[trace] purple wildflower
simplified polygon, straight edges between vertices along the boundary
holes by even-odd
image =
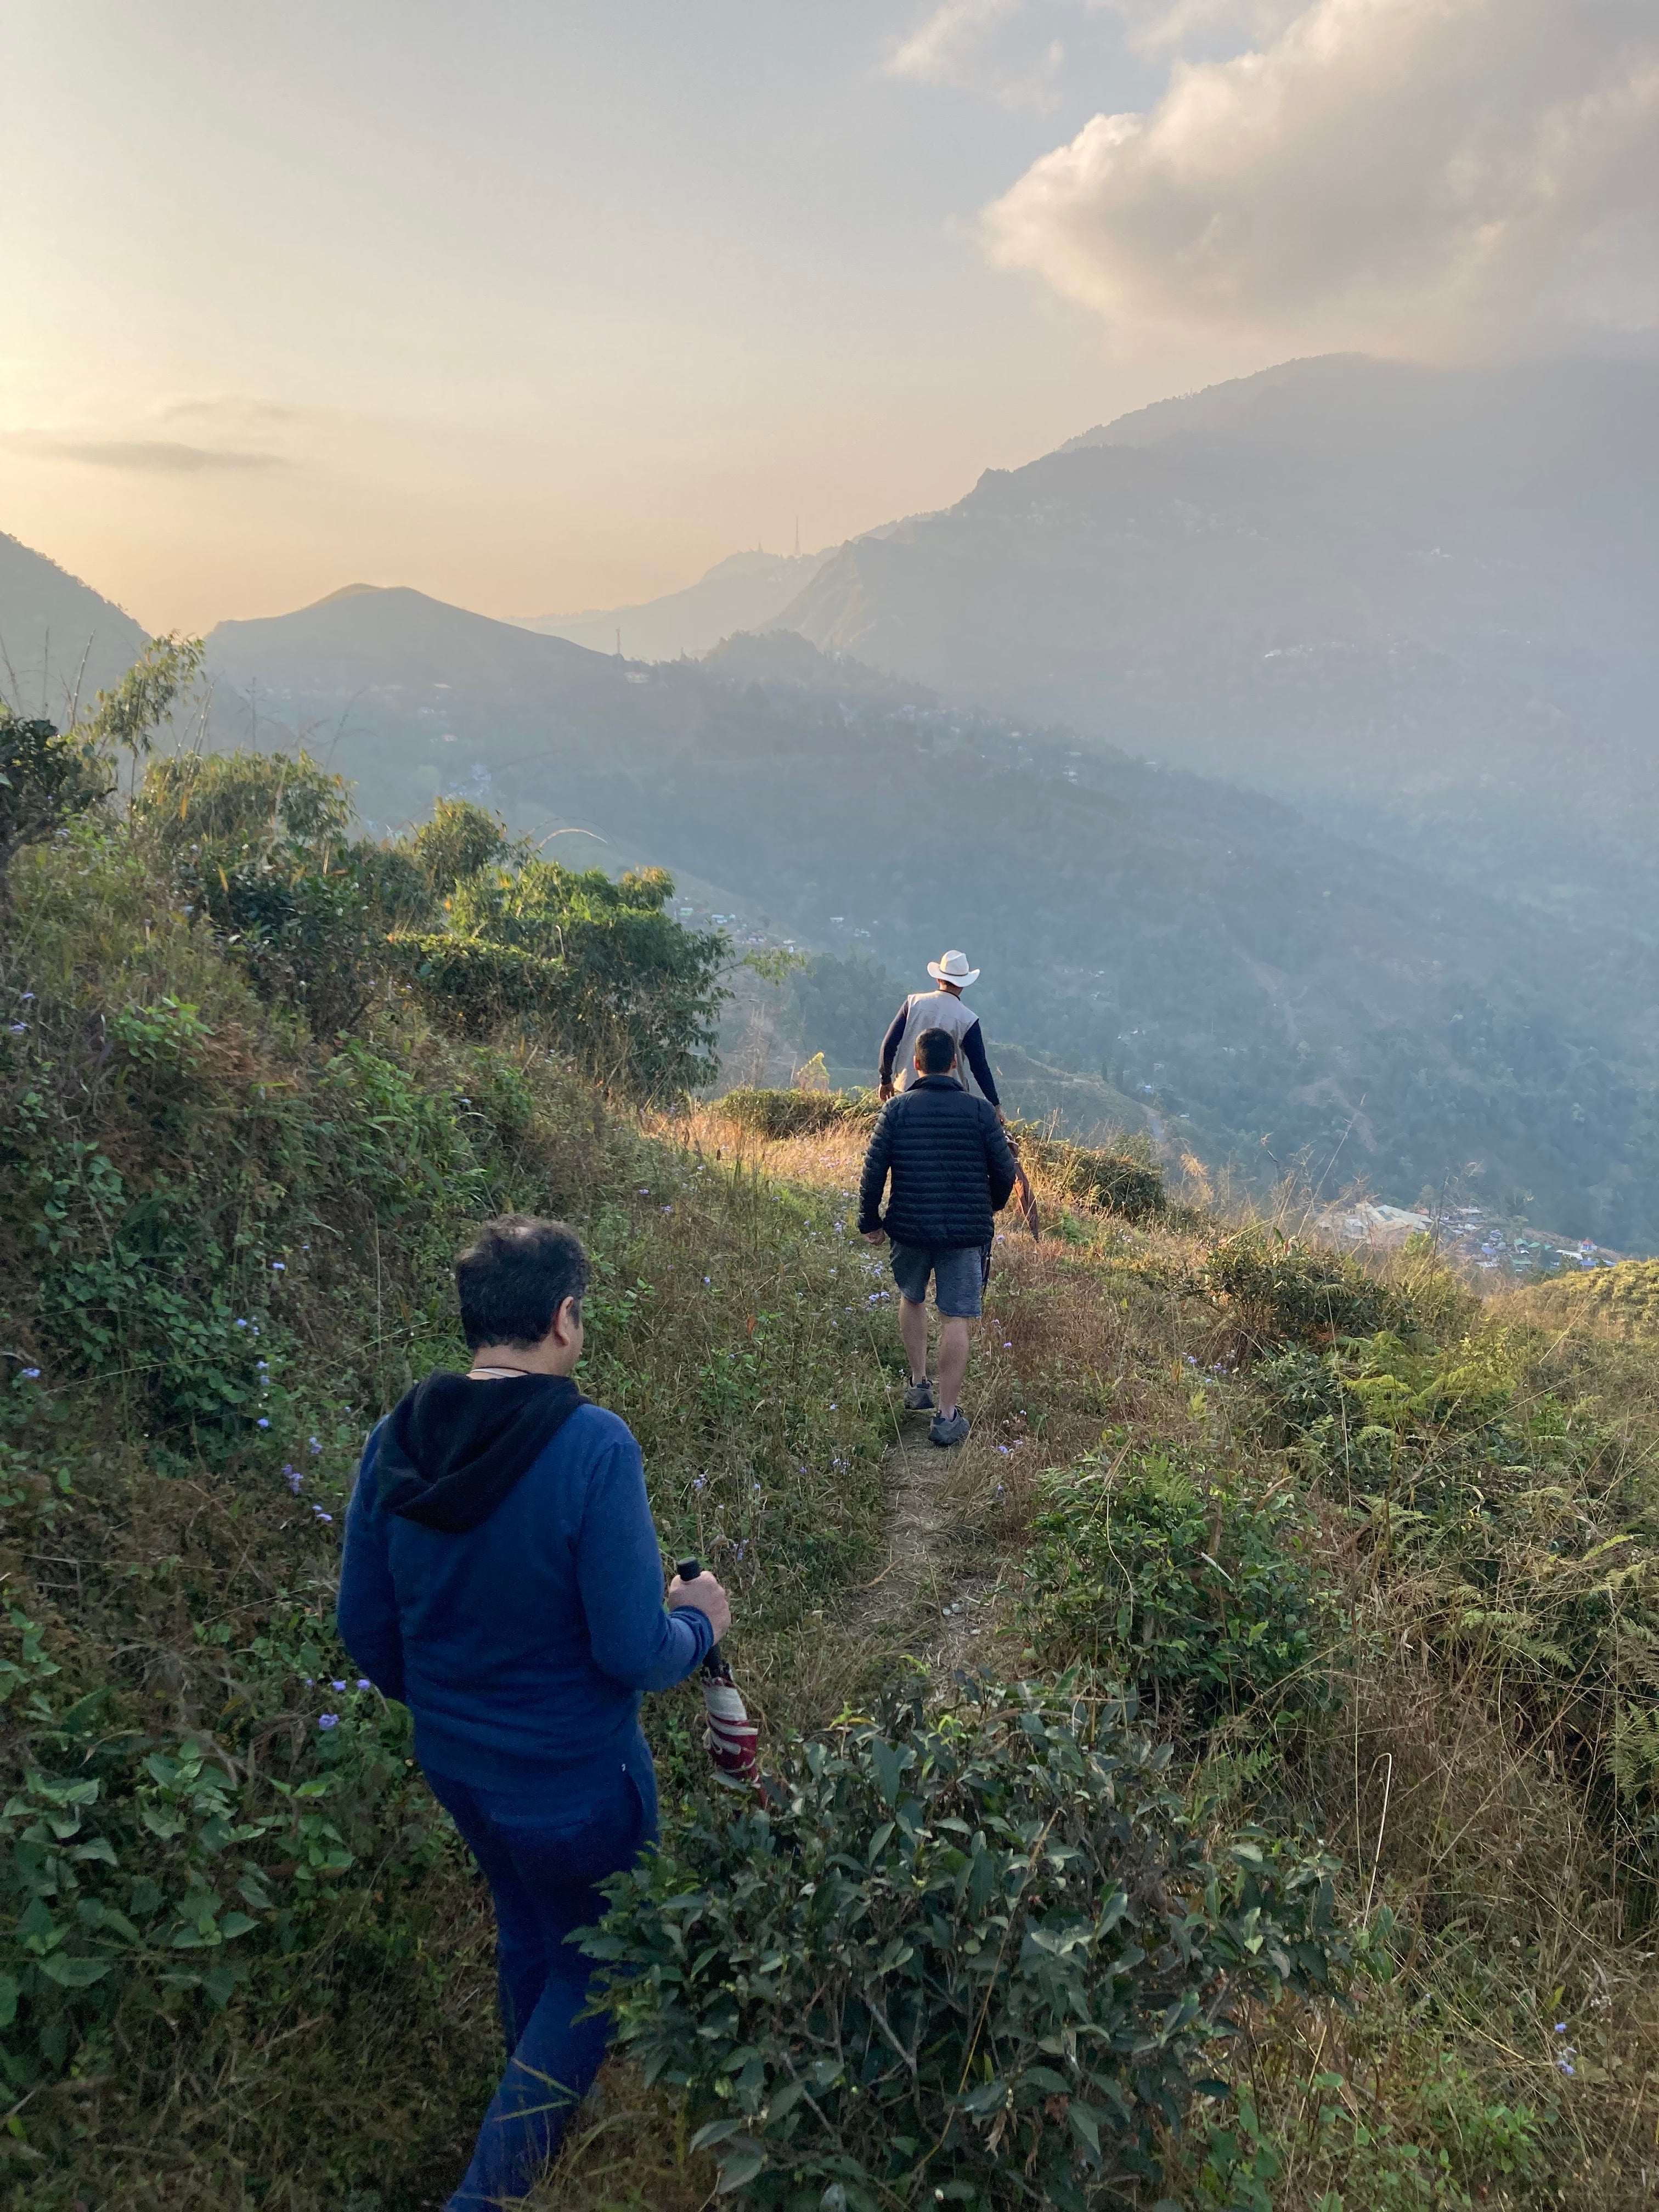
[[[325,1713],[319,1717],[318,1724],[320,1730],[326,1731],[333,1730],[338,1724],[338,1716],[331,1713]]]

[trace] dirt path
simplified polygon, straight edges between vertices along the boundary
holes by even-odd
[[[990,1655],[985,1650],[1000,1591],[996,1577],[960,1574],[952,1562],[951,1527],[961,1509],[954,1492],[963,1449],[942,1449],[928,1443],[929,1414],[904,1412],[899,1437],[889,1451],[883,1477],[887,1498],[887,1559],[872,1580],[852,1595],[838,1625],[875,1648],[908,1650],[935,1671],[978,1665]]]

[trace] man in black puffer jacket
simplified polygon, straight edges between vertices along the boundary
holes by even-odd
[[[996,1111],[985,1099],[969,1096],[955,1077],[957,1042],[938,1029],[924,1031],[915,1046],[916,1080],[884,1106],[872,1135],[861,1177],[860,1231],[872,1243],[891,1239],[891,1267],[901,1294],[900,1326],[911,1370],[906,1408],[935,1409],[933,1386],[927,1375],[927,1295],[931,1276],[940,1319],[937,1407],[928,1435],[935,1445],[957,1445],[969,1431],[958,1402],[969,1358],[969,1321],[980,1316],[985,1261],[994,1237],[994,1215],[1006,1205],[1016,1182],[1016,1163]],[[884,1218],[880,1206],[890,1172],[891,1191]]]

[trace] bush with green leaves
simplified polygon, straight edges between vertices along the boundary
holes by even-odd
[[[710,1808],[611,1887],[611,1911],[586,1948],[606,1965],[620,2038],[651,2080],[677,2086],[728,2188],[786,2212],[874,2212],[931,2200],[979,2208],[1047,2204],[1071,2212],[1125,2203],[1158,2176],[1158,2131],[1178,2126],[1195,2093],[1221,2094],[1212,2057],[1244,2002],[1327,1987],[1349,1955],[1333,1919],[1329,1861],[1250,1833],[1212,1854],[1164,1775],[1170,1755],[1135,1731],[1133,1698],[1079,1698],[1065,1686],[978,1684],[942,1711],[915,1697],[787,1753],[775,1811]]]
[[[476,1035],[510,1024],[543,1036],[587,1074],[644,1102],[670,1099],[706,1085],[719,1072],[714,1048],[719,1009],[727,994],[717,981],[728,950],[722,933],[685,930],[665,910],[673,891],[672,878],[659,868],[631,872],[615,883],[600,870],[574,872],[547,860],[526,860],[515,869],[487,867],[459,881],[446,902],[443,929],[394,934],[392,945],[417,994],[439,1018]]]
[[[849,1127],[866,1131],[872,1127],[880,1104],[872,1091],[840,1091],[741,1086],[725,1093],[717,1102],[720,1110],[747,1132],[770,1141],[820,1133],[829,1129]]]
[[[1411,1311],[1404,1297],[1349,1256],[1257,1222],[1233,1233],[1214,1246],[1198,1271],[1198,1286],[1231,1324],[1248,1349],[1264,1349],[1289,1342],[1314,1343],[1410,1327]]]
[[[207,915],[266,1000],[300,1006],[319,1037],[355,1027],[384,968],[386,926],[379,910],[386,866],[378,848],[353,842],[354,812],[346,783],[301,752],[293,758],[280,753],[179,754],[152,762],[133,803],[133,822],[141,837],[167,857],[190,911]]]
[[[240,1683],[240,1761],[212,1731],[153,1733],[134,1724],[130,1698],[111,1686],[57,1695],[63,1676],[34,1621],[13,1607],[0,1633],[0,1704],[10,1756],[22,1765],[0,1814],[0,2072],[15,2093],[65,2072],[96,2070],[154,2027],[170,2039],[202,2008],[218,2012],[252,1990],[268,2005],[316,1974],[313,1947],[349,1915],[384,1923],[394,1919],[405,1890],[444,1849],[407,1757],[407,1717],[343,1681],[333,1685],[329,1726],[322,1731],[298,1713],[327,1648],[303,1612],[268,1629]],[[410,1814],[393,1854],[386,1842]]]
[[[1027,1571],[1024,1624],[1042,1662],[1058,1666],[1085,1661],[1155,1698],[1162,1721],[1191,1732],[1262,1706],[1279,1718],[1304,1715],[1324,1705],[1330,1693],[1325,1660],[1334,1621],[1311,1555],[1312,1522],[1293,1488],[1207,1468],[1198,1455],[1170,1444],[1133,1449],[1126,1438],[1109,1437],[1101,1449],[1045,1483]]]
[[[1020,1156],[1029,1167],[1036,1167],[1066,1200],[1091,1210],[1115,1212],[1137,1224],[1153,1220],[1166,1212],[1167,1198],[1162,1172],[1155,1162],[1125,1152],[1081,1146],[1022,1127],[1016,1133]]]
[[[122,755],[136,759],[149,754],[155,732],[199,671],[204,649],[198,641],[184,641],[174,635],[154,639],[115,688],[99,693],[91,714],[62,732],[50,720],[20,717],[9,704],[0,701],[0,912],[11,905],[11,863],[23,846],[67,833],[68,825],[100,806],[116,790]]]
[[[62,734],[50,720],[21,718],[0,702],[0,908],[10,904],[10,867],[14,855],[23,845],[49,836],[112,793],[114,782],[112,765],[76,733]]]

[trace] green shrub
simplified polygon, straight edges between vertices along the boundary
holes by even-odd
[[[575,873],[551,862],[529,859],[514,872],[487,869],[459,882],[447,901],[447,927],[393,942],[422,1001],[441,1018],[472,1032],[510,1018],[528,1025],[586,1073],[642,1101],[670,1099],[703,1086],[719,1074],[714,1043],[720,1007],[728,994],[716,981],[728,948],[723,933],[685,930],[665,911],[673,879],[659,869],[633,872],[614,883],[599,870]]]
[[[10,903],[10,863],[21,846],[45,838],[109,794],[114,781],[112,766],[76,733],[61,734],[49,720],[19,718],[9,707],[0,702],[0,909]]]
[[[747,1132],[771,1141],[814,1134],[844,1127],[872,1128],[880,1108],[874,1091],[857,1091],[849,1092],[739,1087],[725,1093],[716,1103],[720,1110]]]
[[[354,812],[346,783],[301,753],[293,759],[282,754],[178,755],[151,762],[133,805],[133,825],[145,846],[165,860],[191,912],[207,915],[267,1001],[299,1005],[319,1036],[331,1036],[359,1022],[383,963],[385,927],[376,910],[381,870],[365,874],[360,864],[376,850],[349,842]]]
[[[1166,1211],[1167,1197],[1160,1168],[1129,1155],[1085,1147],[1021,1128],[1017,1133],[1020,1157],[1028,1168],[1035,1167],[1071,1202],[1092,1210],[1115,1212],[1137,1224],[1156,1218]]]
[[[1255,1223],[1223,1240],[1210,1253],[1199,1270],[1198,1285],[1235,1327],[1247,1345],[1262,1348],[1287,1342],[1314,1343],[1408,1327],[1412,1316],[1402,1296],[1367,1273],[1354,1258]]]
[[[780,1811],[711,1812],[671,1835],[657,1856],[611,1885],[612,1909],[587,1948],[607,1964],[620,2036],[653,2081],[683,2087],[698,2137],[720,2160],[724,2182],[761,2206],[860,2212],[930,2200],[984,2208],[1043,2203],[1073,2212],[1115,2203],[1158,2175],[1155,2131],[1176,2125],[1198,2087],[1219,2094],[1208,2060],[1242,2001],[1324,1985],[1347,1954],[1333,1928],[1328,1863],[1246,1836],[1212,1860],[1163,1777],[1168,1757],[1133,1729],[1133,1699],[1073,1702],[1064,1690],[976,1684],[949,1711],[928,1713],[919,1698],[787,1755]]]
[[[303,1709],[320,1707],[314,1684],[326,1647],[297,1615],[284,1635],[267,1633],[242,1686],[239,1762],[211,1735],[151,1735],[122,1723],[124,1696],[108,1686],[56,1698],[61,1669],[46,1655],[37,1624],[13,1607],[3,1641],[17,1656],[0,1663],[0,1703],[9,1727],[27,1729],[27,1762],[0,1813],[0,2067],[13,2091],[109,2057],[112,2036],[128,2047],[153,2023],[169,2041],[185,2021],[222,2010],[251,1989],[268,2003],[315,1968],[307,1950],[353,1909],[373,1920],[442,1850],[441,1833],[406,1757],[407,1717],[343,1682],[325,1686],[332,1712],[324,1729]]]
[[[1310,1522],[1295,1493],[1285,1485],[1273,1489],[1205,1469],[1173,1447],[1145,1450],[1125,1468],[1102,1451],[1048,1481],[1028,1563],[1024,1622],[1043,1662],[1060,1667],[1083,1659],[1139,1684],[1188,1728],[1203,1728],[1264,1702],[1279,1715],[1310,1711],[1327,1700],[1325,1605],[1310,1555]]]

